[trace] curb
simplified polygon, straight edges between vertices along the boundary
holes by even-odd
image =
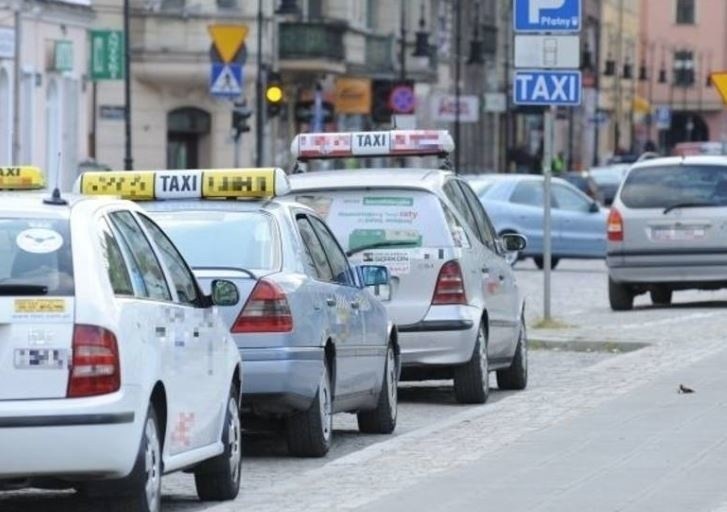
[[[633,352],[642,349],[652,344],[641,342],[626,342],[604,341],[570,340],[554,339],[532,338],[528,340],[529,348],[533,350],[547,350],[577,352],[594,352],[617,353],[624,353]]]

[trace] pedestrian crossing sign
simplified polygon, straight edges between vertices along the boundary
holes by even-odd
[[[227,64],[223,63],[212,63],[210,78],[210,92],[213,96],[225,98],[234,98],[238,97],[242,94],[243,82],[242,65],[231,63]]]

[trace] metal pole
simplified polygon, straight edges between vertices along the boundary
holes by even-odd
[[[132,103],[131,94],[131,62],[130,39],[130,0],[124,0],[123,9],[124,43],[125,64],[124,83],[125,107],[124,117],[125,121],[125,151],[124,166],[127,171],[133,169],[132,145],[131,114]]]
[[[97,95],[97,82],[93,80],[92,85],[92,109],[91,132],[91,141],[89,153],[92,158],[96,160],[97,154]]]
[[[406,79],[406,17],[405,3],[404,0],[401,1],[400,24],[400,35],[401,39],[400,50],[400,80],[403,81]]]
[[[22,38],[22,2],[16,6],[14,16],[15,29],[14,46],[14,56],[13,115],[12,138],[12,155],[11,160],[14,165],[20,165],[20,109],[21,105],[20,96],[22,74],[21,63],[22,58],[21,54]]]
[[[454,5],[456,10],[455,17],[456,44],[455,51],[455,142],[455,158],[454,173],[459,172],[460,166],[460,158],[461,150],[460,146],[461,140],[460,104],[461,90],[461,26],[462,22],[461,17],[461,0],[456,0]]]
[[[262,49],[263,39],[262,35],[263,25],[263,13],[262,0],[258,0],[257,21],[257,49],[258,53],[257,58],[256,95],[256,113],[255,117],[256,123],[256,151],[255,160],[257,168],[263,166],[263,139],[265,108],[264,100],[263,67],[263,53]]]
[[[616,62],[617,64],[614,76],[616,97],[616,103],[614,106],[615,119],[614,130],[614,154],[618,153],[620,149],[621,127],[620,127],[622,115],[623,91],[621,80],[619,78],[619,67],[623,67],[623,44],[624,0],[619,0],[618,9],[618,32],[617,53]]]
[[[544,179],[544,205],[543,238],[544,301],[543,318],[547,323],[551,318],[551,285],[552,251],[551,196],[551,180],[552,174],[551,163],[553,158],[554,146],[554,135],[555,107],[548,107],[544,114],[544,148],[543,153],[544,163],[543,167]]]
[[[648,140],[653,141],[653,118],[654,114],[653,101],[653,86],[655,74],[654,70],[655,60],[655,50],[654,43],[649,43],[649,57],[648,55],[649,62],[647,67],[648,71],[647,77],[648,83],[648,92],[649,114],[647,117],[647,122]]]
[[[595,66],[595,115],[596,119],[594,125],[594,144],[593,159],[592,163],[593,167],[597,167],[599,164],[600,127],[600,95],[601,51],[601,25],[600,20],[594,18],[595,22],[595,54],[594,58]]]
[[[512,119],[511,112],[510,92],[511,86],[510,80],[511,70],[511,38],[512,34],[511,29],[511,24],[507,23],[505,28],[506,32],[504,49],[505,55],[504,69],[505,77],[505,85],[504,89],[506,106],[505,117],[505,136],[504,140],[505,154],[505,171],[510,173],[510,159],[512,148],[512,142],[511,123]],[[509,1],[509,12],[512,12],[512,0]]]

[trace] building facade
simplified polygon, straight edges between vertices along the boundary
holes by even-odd
[[[77,174],[78,164],[88,157],[88,135],[90,87],[87,78],[87,30],[91,26],[94,15],[89,2],[80,1],[47,0],[43,1],[25,1],[12,6],[14,10],[0,8],[0,165],[20,164],[41,166],[46,172],[50,185],[69,190]],[[16,47],[20,57],[20,66],[16,68],[15,57]],[[15,83],[20,86],[16,92]],[[16,69],[21,73],[16,77]]]

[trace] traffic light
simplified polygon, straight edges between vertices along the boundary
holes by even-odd
[[[275,72],[270,72],[267,77],[267,81],[265,91],[265,96],[267,111],[267,117],[270,118],[274,117],[280,114],[281,108],[284,102],[284,92],[281,78],[279,73]]]
[[[250,128],[247,123],[253,112],[247,105],[246,102],[236,102],[233,107],[232,116],[232,128],[234,132],[234,136],[235,140],[239,139],[242,133],[249,132]]]

